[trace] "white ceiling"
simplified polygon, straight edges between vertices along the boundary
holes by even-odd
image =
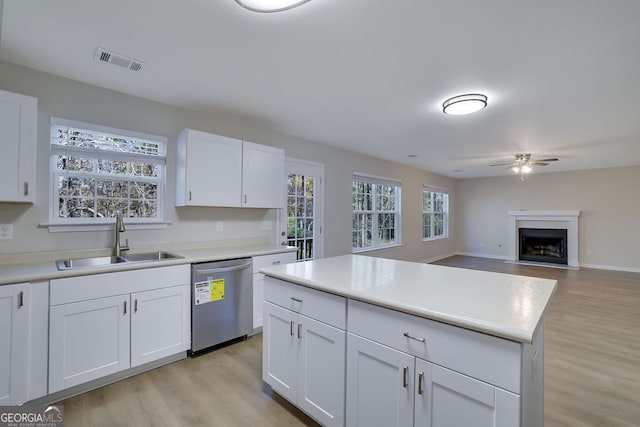
[[[242,9],[232,0],[5,0],[0,38],[1,60],[157,101],[208,113],[237,115],[252,125],[410,165],[452,177],[474,177],[510,174],[509,170],[488,165],[511,160],[516,152],[531,152],[537,157],[558,157],[560,161],[538,170],[546,172],[619,166],[640,165],[640,0],[313,0],[298,8],[275,14],[259,14]],[[445,116],[440,109],[444,98],[466,92],[482,92],[490,98],[488,108],[471,116]],[[93,58],[97,46],[144,62],[140,73],[100,62]]]

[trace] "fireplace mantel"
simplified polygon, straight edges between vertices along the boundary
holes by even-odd
[[[580,211],[554,211],[556,210],[532,211],[523,210],[521,211],[508,211],[508,216],[509,220],[508,229],[509,236],[508,243],[508,259],[511,261],[518,261],[518,255],[519,251],[518,244],[518,228],[524,227],[531,228],[567,228],[567,239],[568,267],[580,268],[578,258],[579,253],[578,240],[578,219],[580,215]]]

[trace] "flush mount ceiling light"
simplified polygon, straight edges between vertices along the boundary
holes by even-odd
[[[487,106],[487,96],[480,94],[463,94],[448,99],[443,102],[443,112],[452,115],[464,115],[473,113],[481,110]]]
[[[301,5],[311,0],[234,0],[242,7],[255,12],[266,13],[284,11]]]

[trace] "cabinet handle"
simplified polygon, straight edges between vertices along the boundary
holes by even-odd
[[[272,264],[275,265],[279,264],[282,262],[279,260],[275,261],[272,261]]]
[[[302,303],[303,301],[304,300],[293,297],[290,297],[291,300],[295,302]]]
[[[403,387],[406,388],[408,387],[408,367],[404,367],[403,370]]]
[[[404,336],[410,339],[416,340],[417,341],[423,343],[425,342],[425,338],[419,337],[414,336],[408,333],[409,332],[404,332]]]
[[[187,193],[189,194],[189,198],[188,198],[190,202],[192,199],[192,192],[190,191]]]
[[[136,298],[134,301],[134,312],[137,312],[138,310],[138,301]]]
[[[245,193],[244,198],[244,202],[246,205],[247,201],[247,196]]]
[[[24,305],[24,291],[20,291],[18,295],[18,308],[22,308]]]
[[[424,374],[423,372],[420,372],[418,376],[418,394],[421,395],[423,394],[423,384],[422,386]]]
[[[299,323],[298,326],[298,339],[301,339],[302,338],[301,334],[301,330],[302,324]]]
[[[26,182],[24,184],[24,196],[28,196],[29,194],[29,184],[30,183]]]
[[[124,310],[123,315],[126,315],[127,311],[127,302],[125,301],[123,305],[124,305]]]
[[[294,336],[294,331],[293,329],[294,325],[294,321],[290,321],[290,335],[293,336]]]

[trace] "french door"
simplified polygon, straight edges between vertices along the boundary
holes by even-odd
[[[286,210],[281,227],[282,243],[297,248],[297,260],[301,261],[321,258],[323,254],[323,186],[324,164],[295,159],[287,158],[285,162],[287,194]]]

